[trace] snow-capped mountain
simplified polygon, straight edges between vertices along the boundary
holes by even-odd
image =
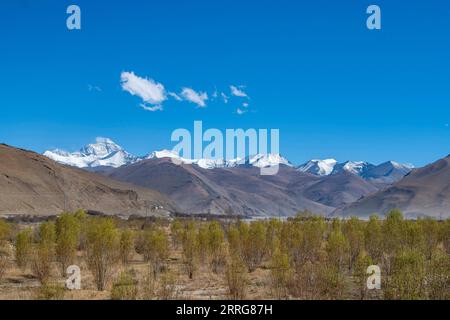
[[[349,172],[359,176],[363,176],[366,172],[376,166],[367,162],[359,161],[347,161],[343,163],[337,163],[334,168],[331,174],[338,174],[344,172]]]
[[[311,160],[297,168],[300,171],[320,176],[336,175],[344,172],[348,172],[379,185],[391,184],[401,179],[411,171],[414,167],[409,164],[400,164],[394,161],[390,161],[377,165],[361,161],[348,161],[340,163],[333,159],[328,159],[324,160]]]
[[[138,157],[129,153],[110,139],[106,138],[97,138],[95,144],[89,144],[78,151],[72,153],[58,149],[44,152],[45,156],[60,163],[81,168],[113,167],[116,168],[147,159],[158,159],[167,158],[172,159],[179,163],[185,164],[196,165],[204,169],[227,168],[232,168],[241,165],[249,165],[260,168],[274,166],[278,164],[292,166],[287,159],[278,154],[270,154],[264,155],[260,154],[243,159],[233,159],[229,160],[219,159],[189,159],[179,156],[176,152],[168,150],[155,151],[144,157]]]
[[[311,160],[302,165],[300,165],[297,169],[302,172],[309,173],[320,176],[325,176],[330,175],[333,171],[338,162],[334,159],[326,159],[324,160]]]
[[[81,168],[110,167],[117,168],[124,165],[134,163],[140,159],[128,153],[118,145],[108,138],[97,138],[95,144],[89,144],[78,151],[72,153],[58,149],[44,152],[44,156],[45,156],[55,161],[63,164]]]
[[[167,158],[172,159],[176,163],[194,165],[204,169],[231,168],[242,166],[255,167],[259,168],[272,167],[278,165],[293,166],[287,159],[278,154],[259,154],[243,158],[239,158],[230,160],[220,159],[189,159],[179,156],[176,152],[168,150],[155,151],[144,157],[138,157],[129,153],[110,139],[106,138],[97,138],[95,144],[89,144],[77,151],[72,153],[58,149],[44,152],[44,155],[53,160],[63,164],[83,168],[111,167],[116,168],[148,159],[158,159]],[[366,162],[358,161],[360,162],[350,161],[340,163],[334,159],[327,159],[323,160],[311,160],[297,168],[297,170],[319,176],[324,176],[335,175],[346,171],[378,184],[391,184],[401,179],[412,170],[413,166],[392,161],[386,162],[377,166]]]
[[[147,156],[146,159],[156,159],[167,158],[174,159],[180,163],[187,164],[194,164],[204,169],[227,168],[231,168],[236,167],[242,165],[248,165],[259,168],[270,167],[277,165],[283,165],[292,166],[288,160],[278,154],[260,154],[248,157],[244,159],[238,158],[229,160],[221,159],[187,159],[179,156],[176,152],[167,150],[163,150],[154,152]]]

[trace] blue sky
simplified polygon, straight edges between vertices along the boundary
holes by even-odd
[[[140,155],[157,149],[171,148],[170,135],[175,128],[192,128],[194,120],[202,120],[205,128],[280,128],[280,152],[296,164],[312,158],[335,158],[339,160],[364,160],[376,163],[391,159],[420,166],[447,155],[450,147],[450,3],[436,0],[418,1],[317,1],[169,0],[160,1],[28,0],[3,0],[0,4],[0,141],[40,152],[57,147],[73,151],[100,136],[111,138],[131,152]],[[167,92],[180,93],[184,87],[207,93],[206,107],[200,109],[196,104],[171,98],[163,103],[163,111],[148,112],[141,107],[142,99],[123,90],[121,83],[121,72],[131,72],[142,78],[150,78],[164,86]],[[82,31],[68,31],[65,24],[67,7],[70,3],[79,5],[82,11]],[[382,9],[382,31],[369,31],[366,27],[366,7],[377,3]],[[250,98],[231,96],[230,85],[241,86]],[[220,99],[212,101],[212,93],[217,90],[230,96],[228,104]],[[249,112],[237,115],[237,107]]]

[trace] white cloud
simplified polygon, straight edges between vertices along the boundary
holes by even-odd
[[[196,104],[200,107],[206,107],[206,103],[204,102],[208,100],[208,96],[207,93],[203,92],[197,92],[194,90],[190,88],[183,88],[181,94],[181,95],[184,99],[188,101]]]
[[[182,98],[177,94],[173,92],[169,92],[168,95],[172,97],[176,100],[178,101],[182,101]]]
[[[237,108],[236,112],[238,115],[242,115],[248,112],[246,111],[248,110],[242,110],[244,109]]]
[[[102,90],[100,87],[89,84],[88,86],[88,90],[90,91],[94,91],[101,92]]]
[[[225,104],[227,104],[229,100],[229,98],[226,94],[222,92],[221,95]]]
[[[245,108],[248,108],[249,107],[249,103],[246,102],[241,105]]]
[[[240,97],[248,98],[248,97],[247,93],[244,92],[242,88],[243,88],[242,86],[238,87],[231,85],[230,87],[231,93],[233,96]]]
[[[142,78],[134,74],[134,72],[122,72],[121,77],[121,83],[122,89],[126,91],[135,96],[140,97],[143,101],[145,103],[140,106],[145,106],[145,110],[154,111],[150,109],[161,110],[162,108],[161,104],[167,99],[166,91],[163,85],[154,81],[153,79]],[[153,105],[148,107],[147,104]]]
[[[155,112],[158,111],[163,111],[163,109],[162,105],[149,106],[145,104],[140,104],[140,107],[147,111]]]

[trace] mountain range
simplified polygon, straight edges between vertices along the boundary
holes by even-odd
[[[101,175],[76,168],[62,165],[36,153],[1,144],[0,149],[0,215],[51,215],[58,214],[65,210],[75,210],[81,208],[116,215],[124,215],[152,213],[164,215],[177,210],[172,201],[167,196],[156,191],[117,181]]]
[[[229,160],[219,159],[188,159],[181,157],[176,153],[168,150],[156,151],[144,156],[136,156],[131,154],[110,139],[106,138],[97,138],[95,144],[89,144],[77,151],[72,153],[58,149],[44,152],[45,156],[60,163],[81,168],[86,168],[94,170],[104,167],[118,168],[123,166],[150,159],[175,159],[178,163],[194,165],[204,169],[233,168],[240,166],[248,166],[260,168],[279,165],[295,167],[290,161],[278,154],[258,154],[242,159],[238,158]],[[383,185],[392,183],[397,181],[412,170],[414,166],[407,164],[400,164],[394,161],[390,161],[377,165],[366,162],[362,162],[348,161],[341,163],[333,159],[325,160],[311,160],[295,168],[301,172],[308,173],[319,176],[325,176],[338,174],[344,172],[348,172],[357,175],[366,180]]]
[[[43,155],[5,145],[0,145],[0,215],[53,215],[65,210],[74,210],[80,208],[103,213],[124,216],[149,214],[166,216],[175,213],[272,217],[277,216],[291,216],[303,210],[330,217],[337,216],[346,217],[354,215],[364,217],[374,213],[383,215],[395,207],[403,210],[407,217],[413,218],[425,215],[439,217],[448,217],[450,210],[450,156],[422,168],[417,169],[391,161],[376,165],[365,162],[339,162],[335,160],[312,160],[298,167],[280,155],[274,154],[253,156],[229,161],[200,159],[195,160],[185,159],[168,150],[153,152],[141,157],[134,156],[109,139],[99,138],[94,142],[73,153],[60,150],[48,151]],[[260,167],[280,165],[278,174],[271,176],[260,175]]]
[[[327,215],[383,188],[400,179],[413,168],[408,165],[403,165],[390,161],[377,166],[366,162],[351,162],[339,163],[335,160],[312,160],[300,166],[294,166],[290,161],[278,154],[256,155],[243,159],[223,160],[197,159],[186,159],[171,151],[165,150],[153,152],[141,157],[132,155],[108,138],[97,138],[96,143],[90,144],[74,153],[58,150],[46,151],[44,155],[63,164],[74,166],[98,172],[110,178],[157,191],[168,196],[183,213],[198,214],[227,214],[271,216],[275,215],[290,216],[301,210],[309,210],[318,214]],[[258,168],[280,165],[279,173],[274,176],[261,176]]]

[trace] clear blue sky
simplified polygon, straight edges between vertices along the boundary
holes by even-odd
[[[192,128],[193,120],[202,120],[206,128],[279,128],[281,133],[281,153],[297,164],[312,158],[334,157],[340,160],[365,160],[377,163],[391,159],[420,166],[450,153],[450,2],[437,0],[409,1],[310,1],[178,0],[150,1],[134,0],[120,1],[70,0],[1,0],[0,5],[0,141],[40,152],[57,147],[73,151],[100,136],[111,138],[134,154],[145,154],[156,149],[171,148],[170,135],[175,128]],[[235,111],[247,99],[235,97],[228,102],[207,100],[207,108],[197,108],[194,104],[167,99],[163,111],[149,112],[140,107],[141,99],[122,90],[120,78],[122,71],[133,72],[140,77],[153,79],[178,94],[183,86],[207,92],[210,98],[215,89],[229,93],[229,85],[245,85],[244,91],[250,96],[248,112],[239,116]],[[366,9],[369,4],[379,4],[382,10],[382,31],[369,31],[366,27]],[[71,4],[80,5],[82,12],[82,31],[68,31],[66,27],[66,7]]]

